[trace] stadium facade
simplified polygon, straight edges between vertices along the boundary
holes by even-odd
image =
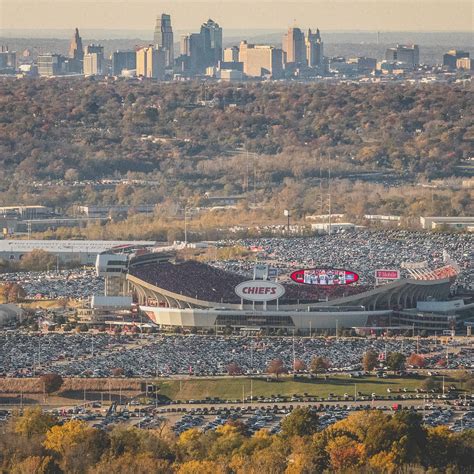
[[[219,329],[227,328],[250,331],[283,329],[304,332],[342,328],[364,328],[393,326],[399,322],[398,313],[415,309],[420,301],[442,301],[448,298],[457,270],[450,265],[426,274],[414,274],[409,278],[404,278],[373,288],[358,285],[326,291],[292,283],[284,283],[286,291],[284,297],[263,303],[244,301],[235,294],[234,288],[246,278],[195,262],[175,263],[171,261],[152,262],[149,255],[143,261],[143,265],[132,259],[125,277],[129,292],[133,294],[142,312],[162,329],[171,329],[179,327],[183,329]],[[438,316],[433,321],[433,330],[448,327],[448,319],[441,327]],[[405,328],[413,328],[418,324],[415,316]],[[430,329],[429,319],[422,318],[423,328]]]

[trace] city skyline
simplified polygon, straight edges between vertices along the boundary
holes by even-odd
[[[340,0],[333,2],[326,0],[315,1],[271,2],[272,15],[267,14],[270,2],[266,0],[232,2],[225,0],[220,2],[166,1],[158,5],[148,0],[141,0],[126,8],[123,0],[96,1],[83,0],[0,0],[0,30],[39,30],[71,28],[80,24],[81,28],[143,30],[153,29],[154,19],[150,22],[150,7],[158,11],[166,11],[174,18],[173,23],[176,31],[190,29],[195,23],[196,16],[215,18],[225,29],[287,29],[289,25],[305,29],[316,22],[323,30],[356,31],[452,31],[466,32],[472,30],[472,13],[471,2],[464,0],[400,0],[356,1]],[[251,3],[252,15],[247,15]]]

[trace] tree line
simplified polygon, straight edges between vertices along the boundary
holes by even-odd
[[[253,434],[248,432],[245,424],[239,421],[230,421],[213,431],[202,432],[195,427],[176,436],[165,422],[156,428],[147,430],[135,427],[115,426],[109,432],[94,428],[79,420],[60,422],[56,417],[37,408],[28,408],[21,414],[14,415],[0,434],[0,460],[2,472],[16,473],[85,473],[150,474],[154,473],[205,474],[288,474],[324,472],[378,473],[382,474],[399,472],[424,473],[470,473],[474,453],[474,431],[469,429],[457,434],[444,426],[430,427],[423,425],[421,415],[406,409],[389,415],[378,410],[356,412],[326,428],[322,429],[317,413],[309,408],[297,408],[281,422],[281,433],[274,435],[263,429]]]

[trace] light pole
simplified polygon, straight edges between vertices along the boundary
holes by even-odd
[[[184,232],[185,248],[187,248],[187,208],[185,205],[184,210]]]
[[[284,216],[288,217],[287,218],[287,232],[289,236],[290,230],[290,219],[291,213],[290,215],[290,210],[286,209],[284,211]]]

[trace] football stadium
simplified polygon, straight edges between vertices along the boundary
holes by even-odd
[[[418,301],[443,301],[448,299],[451,286],[459,271],[455,263],[448,261],[443,267],[431,270],[415,266],[407,269],[409,277],[386,282],[380,285],[346,284],[338,279],[338,274],[355,274],[341,270],[324,269],[316,271],[324,274],[324,284],[310,284],[318,281],[313,269],[307,284],[297,284],[298,279],[283,275],[276,280],[271,278],[268,265],[255,265],[264,268],[259,272],[254,270],[254,280],[194,260],[177,261],[172,253],[146,253],[121,260],[110,254],[101,254],[98,259],[99,273],[106,276],[106,287],[118,287],[107,281],[121,278],[123,291],[132,294],[141,311],[162,329],[217,329],[229,328],[242,331],[258,331],[266,329],[296,330],[302,333],[320,330],[334,330],[338,328],[380,328],[399,325],[399,329],[420,326],[428,330],[447,329],[446,318],[440,320],[437,316],[419,321],[416,310]],[[310,271],[303,269],[296,272],[302,274]]]

